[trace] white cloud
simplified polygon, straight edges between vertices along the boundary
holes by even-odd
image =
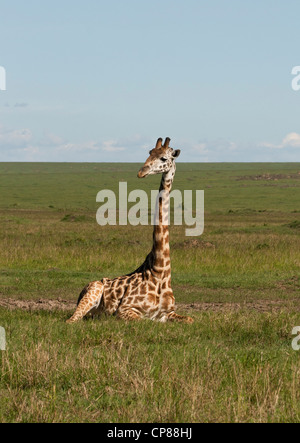
[[[95,151],[99,150],[99,147],[97,143],[93,141],[88,141],[90,142],[80,143],[76,143],[64,142],[56,144],[56,146],[54,143],[54,147],[56,151],[61,151],[78,152],[91,151]]]
[[[109,138],[97,140],[79,141],[70,140],[50,132],[46,132],[40,137],[33,134],[28,128],[18,129],[8,129],[0,125],[0,161],[25,161],[104,162],[143,162],[148,154],[148,150],[154,147],[157,137],[145,137],[137,134],[126,138]],[[292,132],[285,136],[280,144],[239,142],[221,138],[208,140],[204,139],[193,140],[173,138],[170,145],[175,149],[181,149],[181,156],[179,161],[186,162],[265,162],[276,161],[280,162],[293,161],[300,161],[300,134]]]
[[[191,149],[195,151],[195,152],[199,152],[201,154],[205,154],[209,152],[209,151],[207,143],[194,143],[196,144],[192,144]]]
[[[15,130],[7,129],[2,126],[0,126],[0,146],[21,146],[28,143],[32,140],[32,134],[30,130],[28,129]]]
[[[28,146],[28,147],[22,149],[23,153],[31,155],[35,155],[39,153],[39,148],[37,147],[32,146]]]
[[[101,149],[104,151],[109,152],[113,152],[124,151],[125,149],[125,147],[119,145],[117,141],[115,140],[107,140],[102,143]]]
[[[181,140],[174,142],[175,144],[172,148],[181,148],[182,150],[181,160],[184,162],[207,162],[230,161],[239,161],[235,159],[245,150],[244,144],[235,142],[227,139],[219,138],[218,139],[206,140],[200,140],[196,142],[189,140]]]
[[[285,136],[280,144],[274,144],[265,142],[260,144],[260,146],[273,149],[282,149],[290,147],[299,148],[300,148],[300,134],[299,134],[295,132],[291,132]]]
[[[54,145],[56,146],[61,145],[64,143],[64,139],[61,137],[51,133],[46,133],[44,136],[43,143],[45,144]]]
[[[153,140],[148,143],[148,139],[139,135],[135,135],[127,138],[80,141],[69,140],[51,132],[46,132],[40,137],[36,136],[28,129],[8,129],[0,125],[0,161],[86,161],[142,161],[144,158],[144,150],[152,148]]]
[[[25,108],[29,106],[29,104],[25,102],[20,102],[22,103],[15,103],[14,107],[17,108]]]

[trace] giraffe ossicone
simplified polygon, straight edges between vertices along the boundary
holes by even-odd
[[[132,273],[112,279],[104,278],[100,281],[91,282],[83,289],[79,297],[76,311],[66,323],[73,323],[81,319],[85,316],[105,313],[126,320],[137,320],[145,318],[162,322],[173,321],[192,323],[192,317],[178,315],[175,311],[175,299],[171,285],[171,269],[169,239],[169,197],[176,170],[175,160],[180,154],[180,150],[174,150],[169,146],[171,138],[166,138],[164,144],[162,138],[159,138],[154,149],[150,150],[150,155],[138,173],[138,178],[144,178],[149,175],[162,174],[160,189],[160,197],[158,203],[158,223],[154,225],[153,236],[153,246],[151,251],[147,256],[143,264]]]

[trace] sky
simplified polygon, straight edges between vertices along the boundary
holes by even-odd
[[[182,149],[181,162],[300,162],[300,90],[292,89],[293,67],[300,66],[299,29],[300,4],[298,0],[105,0],[0,0],[0,65],[6,71],[6,90],[0,90],[0,161],[103,162],[143,162],[148,150],[154,146],[158,137],[171,137],[171,147]]]

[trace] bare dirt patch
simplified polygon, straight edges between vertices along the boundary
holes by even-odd
[[[185,311],[204,311],[225,312],[229,312],[243,310],[252,310],[262,312],[278,312],[283,310],[296,311],[300,311],[300,307],[299,300],[295,299],[296,300],[275,300],[259,300],[251,302],[245,302],[239,303],[235,302],[229,303],[215,303],[213,302],[209,303],[205,302],[197,303],[182,304],[178,304],[178,310]]]
[[[268,180],[275,181],[289,179],[300,179],[300,172],[292,174],[271,174],[267,173],[258,175],[251,175],[238,177],[236,180],[238,181],[245,180]]]
[[[215,245],[212,243],[208,241],[206,241],[195,239],[191,239],[193,240],[185,240],[184,242],[176,243],[173,246],[174,249],[196,249],[194,248],[203,249],[215,249]]]
[[[61,299],[50,299],[28,300],[21,300],[9,298],[7,299],[0,299],[0,306],[9,309],[19,309],[27,311],[36,311],[40,310],[51,311],[67,311],[72,310],[76,307],[76,303],[74,302]]]
[[[291,292],[292,291],[299,291],[300,289],[300,278],[297,276],[293,276],[288,279],[280,281],[277,282],[276,285],[278,288],[283,290]]]
[[[292,300],[259,300],[251,302],[240,302],[242,303],[232,302],[228,303],[216,302],[182,303],[178,303],[176,306],[178,311],[197,311],[228,312],[235,312],[241,310],[252,310],[262,312],[278,312],[282,310],[287,310],[300,311],[300,305],[299,300],[296,299]],[[73,311],[76,306],[76,302],[60,299],[20,300],[9,298],[0,300],[0,307],[12,310],[19,309],[26,311],[38,311],[42,310],[47,311]]]

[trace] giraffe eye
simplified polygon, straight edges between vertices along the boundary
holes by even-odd
[[[163,157],[159,159],[163,162],[166,162],[167,160],[167,159]]]

